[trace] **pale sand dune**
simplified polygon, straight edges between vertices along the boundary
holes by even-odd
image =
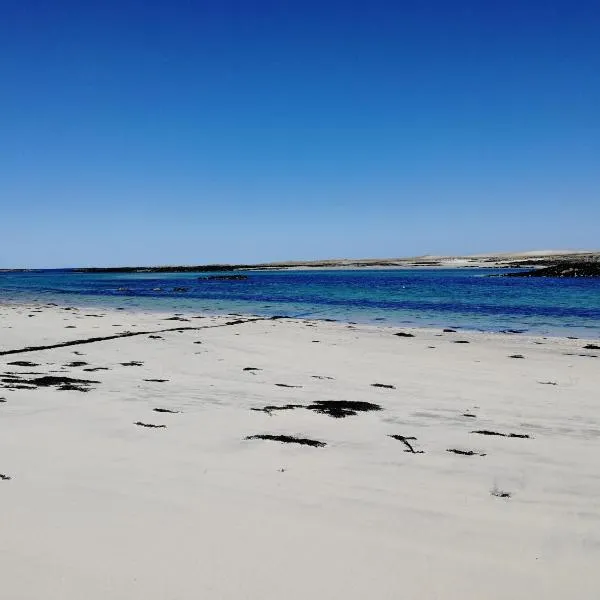
[[[151,600],[213,598],[286,599],[593,599],[600,597],[600,410],[600,351],[582,350],[587,341],[413,330],[414,338],[396,337],[397,328],[348,327],[340,323],[265,320],[194,331],[160,333],[161,340],[140,336],[0,357],[0,372],[31,372],[97,380],[89,392],[61,391],[51,387],[0,391],[0,472],[13,479],[0,480],[0,597],[12,600]],[[0,306],[0,351],[138,330],[225,325],[233,317],[169,321],[162,315],[91,309],[65,311],[53,306],[37,313],[26,307]],[[382,410],[337,419],[305,409],[267,412],[251,411],[266,405],[309,404],[319,400],[354,400],[381,404]],[[326,442],[322,448],[244,439],[253,434],[288,434]],[[474,429],[530,435],[528,439],[473,434]],[[412,436],[415,455],[391,435]],[[448,453],[447,449],[475,450],[474,457]],[[90,363],[53,374],[74,360]],[[12,361],[30,361],[40,366],[8,366]],[[493,489],[512,493],[509,499],[492,496]],[[152,429],[134,425],[137,421],[168,427]],[[156,413],[153,408],[166,408],[180,413]],[[371,387],[373,383],[396,386],[392,389]]]

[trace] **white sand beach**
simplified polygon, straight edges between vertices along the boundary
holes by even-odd
[[[600,350],[584,348],[599,341],[363,326],[334,322],[213,317],[191,314],[180,316],[102,309],[70,309],[39,305],[2,305],[0,309],[0,595],[7,600],[62,600],[315,599],[592,600],[600,597]],[[377,404],[380,408],[334,418],[326,401],[343,401]],[[13,350],[116,335],[128,331],[146,334],[9,354]],[[263,434],[293,436],[326,445],[314,446],[247,437]],[[47,376],[89,380],[85,383],[40,379]]]

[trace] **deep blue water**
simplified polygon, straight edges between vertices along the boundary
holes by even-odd
[[[447,326],[494,331],[506,329],[522,329],[534,334],[565,335],[600,338],[600,279],[507,278],[489,276],[501,273],[497,269],[363,270],[315,270],[248,272],[249,279],[241,281],[209,281],[202,273],[166,274],[149,273],[103,274],[77,273],[66,271],[46,271],[22,273],[0,273],[0,301],[36,301],[85,306],[115,306],[156,310],[252,313],[260,315],[285,315],[394,325]],[[177,287],[186,287],[186,292],[173,291]]]

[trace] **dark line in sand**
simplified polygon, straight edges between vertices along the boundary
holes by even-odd
[[[194,331],[212,328],[217,328],[247,323],[261,321],[272,320],[267,317],[258,317],[245,320],[241,320],[230,321],[223,324],[194,327],[189,326],[146,331],[127,332],[113,335],[89,338],[81,340],[75,340],[42,346],[32,346],[23,348],[0,351],[0,356],[19,354],[38,351],[93,343],[137,336],[161,333],[183,331]]]

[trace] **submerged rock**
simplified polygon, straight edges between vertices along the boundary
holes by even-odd
[[[200,281],[204,280],[215,281],[226,281],[230,280],[237,281],[246,280],[250,278],[246,275],[213,275],[199,278]]]

